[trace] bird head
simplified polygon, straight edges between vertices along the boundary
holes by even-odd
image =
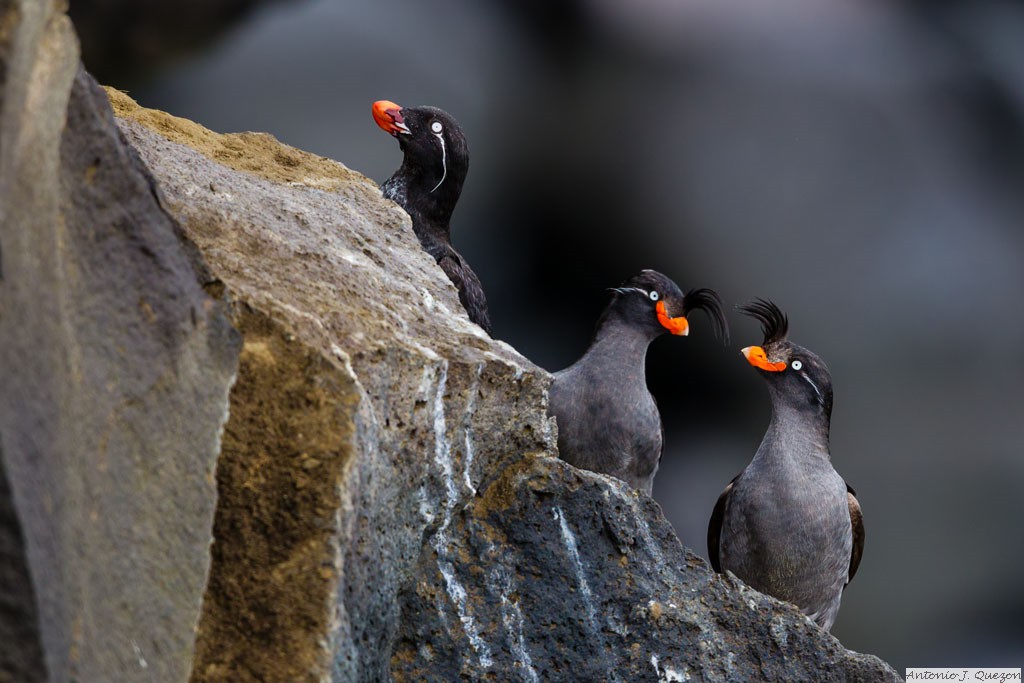
[[[469,158],[467,141],[457,121],[449,113],[434,107],[402,107],[390,101],[381,100],[373,103],[372,114],[378,126],[396,138],[404,154],[404,160],[400,173],[404,172],[410,185],[427,193],[442,192],[459,193],[468,170]]]
[[[758,320],[762,325],[763,340],[761,345],[744,347],[741,352],[750,364],[759,370],[768,383],[774,400],[782,400],[794,406],[823,412],[830,417],[833,398],[831,376],[823,360],[811,351],[788,340],[788,316],[772,302],[764,299],[758,299],[751,303],[738,307],[741,312]]]
[[[684,293],[675,282],[663,274],[653,270],[643,270],[621,286],[613,289],[614,295],[601,320],[610,317],[613,313],[642,329],[648,330],[652,337],[668,332],[674,335],[684,336],[689,334],[689,322],[687,315],[693,310],[700,309],[705,311],[711,319],[717,337],[727,342],[728,329],[720,299],[715,291],[708,289],[694,289]]]

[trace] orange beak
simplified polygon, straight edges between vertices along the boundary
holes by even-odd
[[[378,126],[392,135],[407,134],[411,132],[404,122],[401,112],[401,107],[393,102],[385,100],[381,100],[373,103],[372,110],[373,117]]]
[[[660,324],[674,335],[688,336],[688,321],[684,316],[674,317],[669,317],[667,311],[664,301],[658,301],[656,305],[656,310],[657,318]]]
[[[762,370],[770,372],[778,372],[783,370],[787,367],[785,362],[770,362],[763,348],[759,346],[751,346],[742,349],[742,353],[749,363],[753,366]]]

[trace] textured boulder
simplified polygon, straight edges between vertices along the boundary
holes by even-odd
[[[0,205],[2,209],[0,307],[0,434],[4,466],[24,539],[25,556],[38,603],[39,635],[51,681],[183,680],[193,659],[194,631],[206,582],[215,498],[214,472],[237,356],[237,338],[221,306],[205,294],[172,219],[158,206],[147,172],[113,126],[105,95],[79,67],[74,37],[59,4],[26,0],[6,6],[1,17],[7,52],[0,119]]]
[[[220,500],[216,522],[212,572],[197,645],[195,680],[297,680],[332,675],[336,681],[387,679],[389,656],[402,614],[397,593],[409,580],[431,524],[526,453],[551,450],[550,426],[542,408],[547,376],[468,321],[449,282],[418,245],[405,213],[382,198],[376,184],[338,164],[286,147],[265,134],[215,135],[190,122],[138,107],[121,94],[111,91],[121,128],[157,178],[164,206],[178,219],[235,309],[235,323],[245,340],[218,472]]]
[[[218,135],[188,121],[140,107],[116,90],[104,94],[76,64],[73,37],[56,4],[0,3],[2,65],[0,288],[0,453],[11,495],[0,484],[0,550],[14,588],[1,587],[0,632],[14,634],[21,657],[0,660],[0,680],[107,681],[735,680],[881,681],[899,678],[878,659],[849,652],[791,608],[720,576],[681,546],[655,502],[608,478],[575,470],[554,458],[554,431],[545,409],[548,375],[468,321],[449,281],[419,246],[404,211],[384,200],[373,182],[335,162],[293,149],[261,134]]]
[[[612,479],[576,470],[559,460],[529,457],[510,467],[469,506],[444,521],[435,548],[425,549],[416,581],[402,596],[407,615],[392,660],[392,673],[398,681],[486,679],[491,671],[506,672],[509,681],[886,681],[900,678],[875,657],[851,653],[794,609],[749,588],[735,578],[712,574],[703,559],[683,548],[656,502]],[[461,589],[453,591],[452,576],[461,580]]]

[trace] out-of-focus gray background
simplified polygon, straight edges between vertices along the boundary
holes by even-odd
[[[730,304],[769,296],[791,314],[791,339],[818,352],[831,366],[836,396],[832,436],[834,464],[858,491],[867,524],[867,552],[833,631],[847,647],[880,655],[897,666],[1021,666],[1024,662],[1024,304],[1024,4],[1006,1],[884,3],[863,0],[687,3],[662,0],[543,2],[364,0],[129,2],[82,0],[71,3],[87,67],[144,104],[196,120],[217,131],[267,130],[286,143],[336,159],[382,182],[401,162],[397,144],[372,123],[369,104],[376,99],[441,106],[461,121],[471,145],[472,168],[453,222],[455,243],[477,270],[487,290],[496,335],[548,370],[559,370],[582,354],[609,287],[647,266],[667,272],[683,287],[715,287]],[[704,555],[706,520],[723,486],[753,456],[769,418],[769,402],[761,381],[737,351],[761,339],[755,323],[732,314],[734,344],[723,350],[698,312],[688,339],[660,338],[649,355],[648,378],[666,423],[667,449],[654,493],[685,543]]]

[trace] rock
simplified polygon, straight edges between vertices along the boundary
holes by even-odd
[[[469,506],[453,512],[435,535],[435,544],[421,555],[418,577],[402,595],[405,618],[391,661],[395,681],[485,680],[490,672],[504,672],[509,680],[540,681],[892,681],[901,679],[878,658],[851,653],[792,607],[756,592],[733,577],[712,574],[704,561],[682,546],[655,501],[611,478],[579,471],[556,459],[529,457],[510,467]]]
[[[3,469],[3,456],[0,450],[0,643],[4,644],[0,649],[0,683],[41,683],[47,679],[45,665],[38,630],[38,617],[31,580],[25,557],[24,541],[14,507],[8,482]]]
[[[78,65],[74,36],[59,3],[24,0],[4,5],[0,19],[5,34],[4,77],[0,118],[0,194],[3,279],[0,283],[0,434],[4,466],[24,538],[24,550],[38,606],[39,637],[51,681],[185,680],[192,664],[195,628],[206,583],[216,494],[214,472],[237,359],[237,338],[222,306],[204,292],[172,219],[158,205],[148,173],[114,127],[105,95]]]
[[[449,281],[418,245],[406,213],[381,197],[376,184],[339,164],[284,146],[266,134],[216,135],[189,122],[138,107],[119,92],[110,92],[122,129],[156,176],[164,205],[178,218],[236,310],[235,323],[245,339],[218,475],[220,495],[210,585],[198,639],[195,680],[301,680],[331,675],[337,680],[386,680],[392,643],[402,616],[396,594],[410,579],[429,527],[447,505],[466,500],[524,453],[550,451],[553,442],[543,406],[547,375],[469,322]]]
[[[37,596],[39,625],[16,637],[41,648],[50,680],[112,681],[663,680],[898,681],[898,676],[877,659],[849,652],[790,607],[713,573],[679,543],[655,502],[606,477],[575,470],[553,457],[555,438],[546,410],[547,373],[469,322],[449,281],[418,245],[406,213],[381,197],[375,183],[341,165],[253,133],[218,135],[177,117],[140,108],[122,93],[107,91],[117,121],[90,76],[74,69],[74,41],[56,6],[24,2],[0,9],[0,41],[4,70],[0,147],[3,279],[0,283],[0,442],[17,520],[5,523],[0,504],[0,531],[21,526],[24,542],[6,545],[28,570],[14,580]]]

